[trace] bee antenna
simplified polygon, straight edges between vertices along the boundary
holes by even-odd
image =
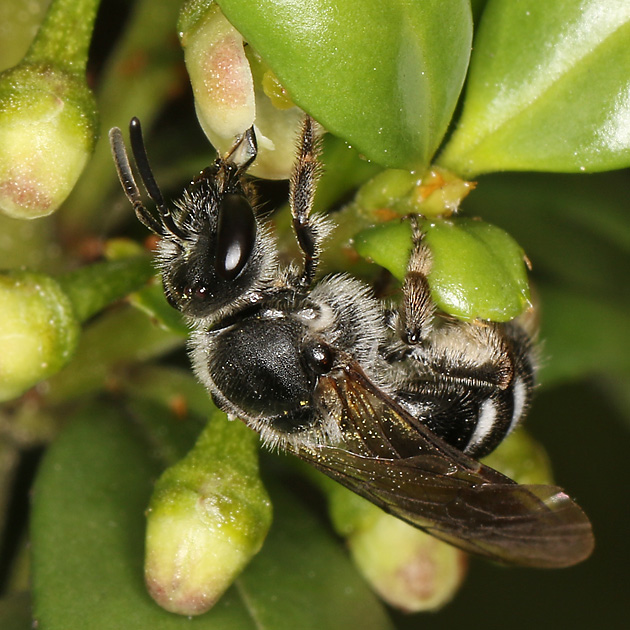
[[[139,188],[135,180],[131,167],[121,131],[118,127],[114,127],[109,131],[110,144],[119,179],[126,195],[133,207],[137,218],[150,230],[159,235],[163,234],[163,227],[147,209],[144,205],[141,196]]]
[[[175,222],[173,217],[170,211],[166,205],[158,185],[154,177],[148,158],[144,142],[140,120],[136,116],[130,120],[129,131],[131,146],[136,165],[142,181],[149,196],[154,202],[162,220],[163,226],[170,232],[180,238],[185,238],[179,226]],[[140,220],[147,225],[140,216]],[[159,233],[163,233],[162,229]]]

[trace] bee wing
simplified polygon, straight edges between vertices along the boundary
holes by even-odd
[[[441,440],[372,383],[357,364],[348,362],[343,368],[319,379],[318,394],[323,405],[339,424],[345,442],[338,446],[297,446],[293,451],[321,471],[390,513],[464,550],[496,561],[532,567],[562,567],[576,564],[589,556],[594,546],[591,524],[579,506],[558,487],[542,485],[520,485],[491,468],[483,465]]]

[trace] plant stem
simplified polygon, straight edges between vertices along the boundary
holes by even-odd
[[[46,64],[51,62],[69,72],[76,73],[85,73],[94,22],[99,4],[99,0],[53,0],[49,8],[45,18],[25,58],[26,63],[41,63]]]
[[[106,312],[84,330],[74,360],[63,370],[47,381],[46,405],[54,405],[102,390],[107,383],[111,383],[121,366],[163,355],[179,346],[183,346],[183,338],[147,321],[147,316],[130,306]]]
[[[147,255],[112,261],[108,261],[84,267],[61,276],[58,281],[71,301],[78,319],[83,322],[112,302],[123,297],[133,291],[139,289],[155,274],[150,259]]]
[[[82,236],[110,229],[121,217],[121,213],[111,208],[104,212],[104,205],[118,184],[108,141],[108,130],[114,126],[125,127],[133,115],[139,117],[147,131],[169,96],[177,93],[180,76],[178,62],[184,60],[177,44],[175,26],[180,4],[178,0],[166,0],[158,3],[151,0],[138,0],[122,37],[104,70],[98,92],[101,125],[99,142],[85,172],[67,201],[60,219],[60,227],[64,240],[74,242]],[[121,204],[118,209],[124,208],[125,214],[130,207]]]

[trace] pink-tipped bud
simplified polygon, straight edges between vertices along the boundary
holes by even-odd
[[[183,7],[179,22],[180,39],[185,55],[185,60],[193,89],[197,116],[206,135],[219,152],[224,153],[230,149],[236,137],[255,125],[258,144],[258,157],[250,169],[251,173],[257,176],[274,179],[289,178],[294,163],[296,138],[305,113],[294,105],[276,78],[257,53],[247,46],[239,32],[230,24],[216,4],[205,0],[190,0]]]
[[[258,475],[257,452],[258,442],[255,434],[239,421],[228,421],[223,414],[217,413],[199,439],[194,449],[180,462],[166,471],[157,483],[148,513],[146,542],[145,577],[149,592],[156,602],[168,611],[184,615],[198,615],[211,608],[261,547],[271,522],[271,503]]]

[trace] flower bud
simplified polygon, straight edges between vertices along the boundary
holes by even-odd
[[[304,113],[293,104],[273,73],[252,48],[247,46],[239,32],[230,24],[216,4],[207,0],[191,0],[183,6],[179,22],[180,39],[185,55],[185,60],[193,89],[198,119],[206,135],[219,152],[227,152],[232,146],[236,137],[255,125],[258,144],[258,157],[250,169],[252,174],[262,177],[276,179],[289,178],[295,158],[295,143]]]
[[[185,615],[198,615],[210,609],[261,547],[271,522],[271,503],[258,475],[257,436],[240,421],[228,421],[223,414],[216,413],[193,449],[184,459],[166,471],[158,481],[149,507],[146,540],[145,578],[149,592],[156,602],[168,611]]]
[[[255,113],[255,103],[253,79],[248,59],[245,53],[243,38],[225,18],[216,4],[212,4],[202,16],[196,20],[194,26],[181,32],[181,43],[184,49],[186,63],[193,89],[196,109],[200,124],[206,133],[228,141],[247,130],[254,123]],[[190,7],[190,3],[184,6]]]
[[[29,219],[47,215],[56,210],[73,188],[94,148],[97,136],[96,104],[85,80],[85,69],[93,22],[98,4],[97,0],[54,0],[40,29],[24,60],[16,66],[0,74],[0,209],[11,217]]]
[[[427,277],[433,301],[443,311],[465,321],[476,319],[504,322],[519,316],[532,306],[524,252],[509,234],[496,226],[477,220],[454,218],[419,221],[424,235],[424,242],[430,250],[432,259],[431,268]],[[408,222],[390,221],[362,231],[354,237],[354,245],[360,255],[369,258],[386,268],[400,280],[404,279],[412,246],[412,232]]]
[[[467,558],[464,552],[382,511],[369,528],[359,530],[347,540],[355,563],[375,591],[387,603],[406,612],[434,611],[442,607],[452,599],[458,590],[466,574]]]
[[[0,302],[2,306],[0,318],[0,400],[7,400],[18,396],[41,380],[57,372],[71,357],[76,347],[80,328],[71,301],[55,280],[44,275],[27,272],[16,271],[0,274]]]
[[[345,537],[356,566],[380,597],[389,604],[407,612],[418,612],[438,609],[452,599],[461,584],[466,572],[467,564],[465,553],[388,514],[369,502],[339,485],[326,482],[324,486],[327,494],[332,521],[337,532]]]
[[[93,149],[96,140],[95,105],[92,96],[75,76],[40,66],[27,64],[18,66],[0,75],[0,207],[7,215],[17,218],[34,218],[51,214],[66,199],[79,177]]]
[[[149,257],[142,255],[88,265],[62,275],[55,279],[45,275],[23,271],[11,271],[0,274],[0,348],[0,401],[16,397],[40,381],[58,372],[73,356],[82,323],[113,302],[142,287],[154,273]]]

